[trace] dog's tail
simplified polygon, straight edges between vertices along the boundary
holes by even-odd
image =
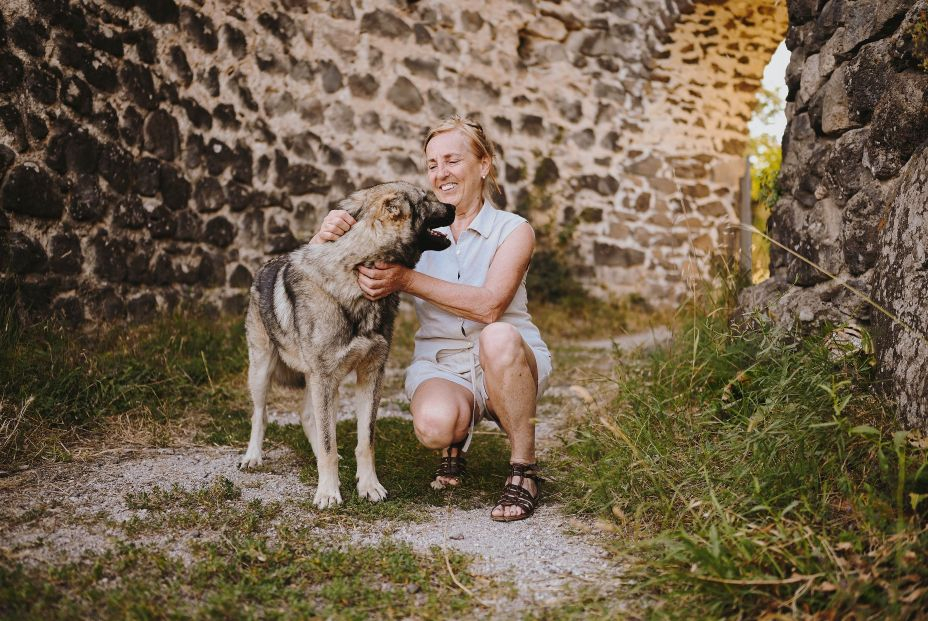
[[[282,361],[278,360],[274,370],[273,381],[284,387],[295,388],[304,388],[306,384],[305,381],[305,376],[286,365]]]

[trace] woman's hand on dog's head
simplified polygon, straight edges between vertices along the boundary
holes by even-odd
[[[404,290],[407,286],[409,276],[412,270],[402,265],[377,261],[373,267],[358,266],[358,283],[365,297],[373,302],[396,292]]]
[[[322,243],[336,240],[347,232],[356,222],[354,218],[345,210],[336,209],[331,211],[325,216],[318,232],[310,241],[310,243]]]

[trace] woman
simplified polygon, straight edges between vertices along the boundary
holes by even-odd
[[[425,253],[414,270],[395,264],[378,263],[373,268],[359,267],[358,283],[367,299],[375,300],[399,291],[413,295],[420,328],[416,335],[413,363],[407,371],[406,382],[416,436],[425,447],[444,450],[433,488],[458,484],[464,472],[465,457],[474,425],[484,414],[499,424],[511,443],[510,471],[503,494],[490,516],[497,521],[513,521],[528,518],[537,506],[539,491],[535,452],[534,424],[537,401],[545,386],[551,370],[551,356],[526,310],[525,277],[534,247],[534,231],[523,217],[493,208],[485,198],[489,183],[496,185],[493,147],[479,123],[454,115],[430,131],[424,144],[430,187],[441,201],[455,205],[457,216],[447,232],[453,244],[446,251]],[[355,221],[344,210],[329,212],[312,244],[338,239]]]

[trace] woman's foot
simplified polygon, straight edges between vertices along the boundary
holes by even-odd
[[[456,486],[460,484],[462,478],[466,472],[466,459],[462,450],[463,442],[453,444],[449,447],[442,450],[442,455],[441,460],[435,474],[436,478],[430,485],[434,489],[438,490],[443,489],[447,486]]]
[[[532,515],[538,504],[540,493],[540,484],[541,480],[538,474],[537,464],[528,464],[512,463],[505,487],[499,501],[490,514],[493,521],[515,521],[525,519]]]

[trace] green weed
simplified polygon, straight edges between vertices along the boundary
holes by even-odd
[[[0,462],[6,466],[43,459],[61,460],[69,457],[68,445],[116,414],[137,420],[167,421],[202,412],[224,410],[238,398],[235,388],[222,383],[230,377],[237,377],[247,364],[242,325],[240,318],[215,318],[192,312],[179,312],[144,326],[102,326],[92,333],[80,333],[52,321],[26,326],[18,324],[12,312],[8,311],[2,316],[4,327],[0,340]]]
[[[194,560],[187,563],[150,547],[122,544],[107,553],[90,555],[79,561],[56,567],[23,567],[0,551],[0,617],[7,619],[260,619],[291,619],[324,618],[345,619],[444,618],[456,616],[473,605],[469,598],[451,584],[440,554],[417,554],[408,546],[389,542],[373,546],[358,546],[303,528],[280,528],[273,541],[231,531],[220,542],[204,544],[195,551]],[[465,557],[453,553],[450,560],[457,576],[473,588]]]
[[[396,418],[382,418],[376,423],[375,462],[379,479],[389,493],[386,502],[373,503],[359,497],[354,489],[356,464],[354,449],[357,438],[357,426],[354,420],[340,422],[337,427],[337,437],[340,448],[339,473],[344,504],[325,512],[331,517],[367,520],[387,519],[415,520],[426,517],[422,509],[446,505],[449,492],[429,488],[438,462],[438,452],[423,448],[416,438],[410,421]],[[455,507],[470,508],[487,507],[488,513],[503,486],[509,454],[505,437],[500,434],[478,434],[467,454],[468,473],[461,485],[455,489],[453,500]],[[317,480],[316,462],[301,427],[271,425],[268,430],[268,439],[289,446],[299,458],[301,478],[308,484],[315,485]],[[306,507],[311,508],[311,498],[307,498]]]
[[[670,346],[615,369],[617,394],[608,414],[586,424],[567,447],[562,467],[574,509],[608,516],[621,534],[611,545],[628,554],[627,537],[642,537],[643,544],[632,547],[642,561],[632,573],[641,582],[636,590],[650,602],[662,602],[647,612],[656,617],[686,617],[698,609],[705,618],[753,618],[766,614],[823,614],[911,618],[928,607],[928,529],[923,501],[928,490],[928,442],[916,432],[899,431],[890,403],[880,397],[870,355],[835,355],[823,334],[797,339],[764,325],[743,329],[729,323],[729,308],[723,303],[690,315]]]

